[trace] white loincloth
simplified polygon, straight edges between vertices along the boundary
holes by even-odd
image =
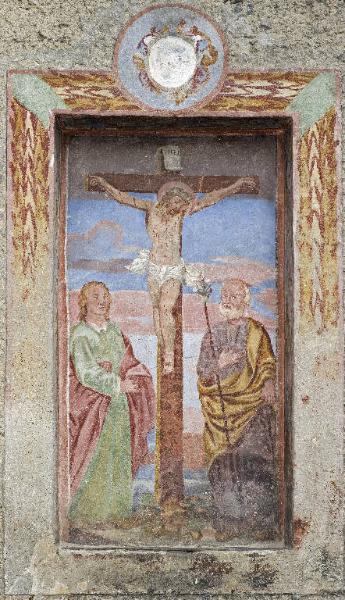
[[[171,279],[181,282],[181,284],[189,286],[197,290],[201,287],[204,281],[204,276],[201,271],[185,264],[184,260],[181,258],[179,263],[176,265],[157,265],[150,260],[150,250],[140,250],[138,257],[134,259],[132,263],[126,268],[135,274],[148,274],[161,286],[166,282]]]

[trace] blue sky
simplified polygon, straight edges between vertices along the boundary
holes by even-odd
[[[186,262],[213,262],[214,257],[236,256],[262,262],[270,266],[275,264],[275,203],[265,199],[239,196],[223,200],[219,204],[185,219],[183,230],[183,256]],[[68,204],[68,234],[85,234],[101,221],[117,223],[122,228],[123,238],[120,246],[113,241],[114,234],[108,230],[100,231],[93,239],[86,242],[76,241],[67,245],[72,261],[83,259],[96,259],[100,261],[123,257],[129,260],[135,257],[139,248],[150,248],[150,241],[146,232],[143,212],[108,201],[78,200],[70,200]],[[69,289],[78,289],[82,284],[91,279],[102,279],[112,290],[125,289],[138,290],[146,289],[146,282],[144,277],[125,272],[113,273],[88,270],[77,268],[70,268],[68,274]],[[267,281],[263,287],[272,287],[275,282]],[[155,195],[140,195],[153,201]]]

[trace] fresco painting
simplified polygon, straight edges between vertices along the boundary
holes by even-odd
[[[111,71],[13,70],[8,75],[8,258],[6,432],[17,432],[6,440],[6,580],[10,593],[95,592],[95,581],[101,582],[103,592],[134,591],[136,567],[144,590],[184,593],[192,584],[207,592],[211,579],[220,593],[231,590],[283,592],[314,594],[321,589],[338,592],[342,572],[340,508],[336,482],[341,480],[342,336],[341,328],[340,167],[339,74],[329,70],[234,71],[223,34],[207,15],[187,5],[155,5],[134,16],[117,36]],[[329,556],[333,569],[320,572],[320,555]],[[150,561],[142,560],[144,549],[150,550]]]
[[[69,385],[69,467],[68,504],[69,542],[87,544],[163,546],[180,545],[235,545],[278,543],[282,536],[280,506],[283,489],[279,470],[281,430],[278,417],[281,401],[277,384],[278,321],[277,308],[277,216],[276,151],[274,139],[256,137],[202,140],[197,138],[153,140],[133,137],[76,138],[69,147],[66,249],[69,336],[68,357]],[[181,435],[181,457],[169,457],[169,438],[173,445]],[[175,417],[179,410],[175,387],[181,385],[181,432]],[[179,171],[174,168],[174,157],[164,160],[173,147]],[[135,189],[152,187],[152,191],[130,191],[131,184]],[[176,342],[181,324],[181,344]],[[223,186],[231,171],[231,183]]]

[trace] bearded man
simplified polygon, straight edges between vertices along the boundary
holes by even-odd
[[[277,524],[277,479],[275,455],[276,420],[275,359],[269,335],[261,323],[244,315],[250,301],[249,287],[243,280],[229,279],[224,282],[221,292],[220,314],[224,317],[203,338],[197,367],[199,396],[205,421],[204,442],[215,506],[215,527],[225,535],[237,535],[260,528],[275,529]]]

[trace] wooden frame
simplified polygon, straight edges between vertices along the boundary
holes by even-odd
[[[58,285],[60,292],[58,300],[58,323],[59,423],[58,437],[59,442],[59,529],[61,542],[68,542],[68,525],[66,519],[66,482],[68,478],[68,464],[67,394],[67,354],[66,339],[68,327],[65,284],[66,278],[65,265],[66,225],[67,171],[68,143],[70,138],[81,135],[96,135],[100,137],[112,135],[144,137],[156,134],[163,137],[182,136],[192,138],[212,135],[226,138],[238,136],[250,119],[242,119],[242,130],[238,120],[238,127],[232,130],[231,119],[224,120],[224,128],[213,126],[213,117],[208,117],[209,127],[201,127],[196,116],[196,123],[192,125],[190,119],[184,128],[177,129],[173,120],[170,125],[174,131],[167,126],[168,117],[160,121],[166,125],[164,129],[151,118],[145,128],[145,113],[141,117],[141,129],[131,125],[134,115],[128,115],[123,122],[123,116],[119,115],[120,122],[118,128],[102,129],[99,125],[103,118],[96,119],[98,127],[94,128],[91,120],[89,128],[78,129],[78,113],[70,113],[69,117],[75,124],[66,130],[59,122],[59,113],[55,112],[55,127],[61,128],[56,133],[61,137],[60,146],[61,166],[58,244],[59,248]],[[278,366],[279,420],[279,484],[280,490],[279,513],[280,527],[283,545],[291,545],[291,523],[285,522],[285,511],[287,490],[291,488],[291,457],[292,449],[286,446],[289,439],[289,431],[291,424],[285,421],[285,402],[291,402],[291,398],[285,398],[286,387],[284,378],[285,344],[286,337],[285,328],[285,253],[286,235],[284,226],[286,221],[285,210],[285,161],[292,162],[292,148],[286,143],[293,123],[290,118],[271,119],[271,125],[275,122],[276,127],[264,128],[265,119],[257,119],[250,129],[245,129],[243,136],[269,135],[275,137],[277,150],[277,210],[276,229],[277,233],[278,295],[278,350],[279,362]],[[271,547],[276,547],[278,542],[273,542]],[[60,335],[61,331],[65,331],[66,335]],[[286,342],[291,343],[291,339]]]
[[[197,592],[210,591],[208,583],[203,584],[205,569],[220,572],[210,592],[218,595],[236,590],[243,592],[298,593],[334,592],[343,588],[342,570],[343,540],[341,523],[342,505],[340,490],[341,473],[342,343],[340,228],[340,160],[339,79],[333,71],[265,72],[229,72],[220,91],[203,106],[174,116],[176,120],[186,117],[269,118],[290,118],[293,122],[292,137],[293,163],[285,162],[286,176],[279,179],[281,194],[294,199],[284,212],[279,210],[280,228],[288,221],[293,225],[278,248],[280,260],[293,252],[295,259],[287,261],[285,284],[295,298],[283,300],[289,359],[285,365],[285,394],[293,400],[283,420],[291,424],[286,444],[293,449],[294,479],[288,478],[287,516],[292,528],[289,547],[268,552],[260,550],[197,550],[188,554],[151,552],[151,559],[157,560],[158,577],[145,567],[139,569],[140,553],[134,550],[127,556],[120,549],[98,557],[83,551],[78,557],[62,550],[56,535],[56,358],[54,350],[55,308],[56,297],[54,290],[57,173],[54,163],[59,142],[54,138],[54,120],[92,115],[112,120],[116,115],[138,117],[151,116],[165,118],[159,111],[145,111],[123,96],[112,72],[50,71],[14,71],[9,74],[9,107],[8,292],[8,322],[6,431],[17,430],[17,445],[6,442],[6,567],[7,589],[14,593],[31,593],[31,583],[18,583],[20,575],[33,560],[39,565],[35,572],[35,593],[50,594],[53,588],[52,577],[64,582],[71,593],[81,592],[80,581],[86,581],[83,593],[93,593],[93,581],[99,581],[97,593],[172,590],[177,594],[186,589],[192,571]],[[49,547],[54,575],[48,575],[40,561]],[[30,529],[24,546],[20,535],[19,521]],[[30,437],[21,419],[30,414]],[[33,460],[36,467],[34,482],[30,473]],[[319,485],[320,460],[324,481]],[[284,142],[279,141],[278,152],[281,157]],[[305,584],[301,590],[302,573]]]

